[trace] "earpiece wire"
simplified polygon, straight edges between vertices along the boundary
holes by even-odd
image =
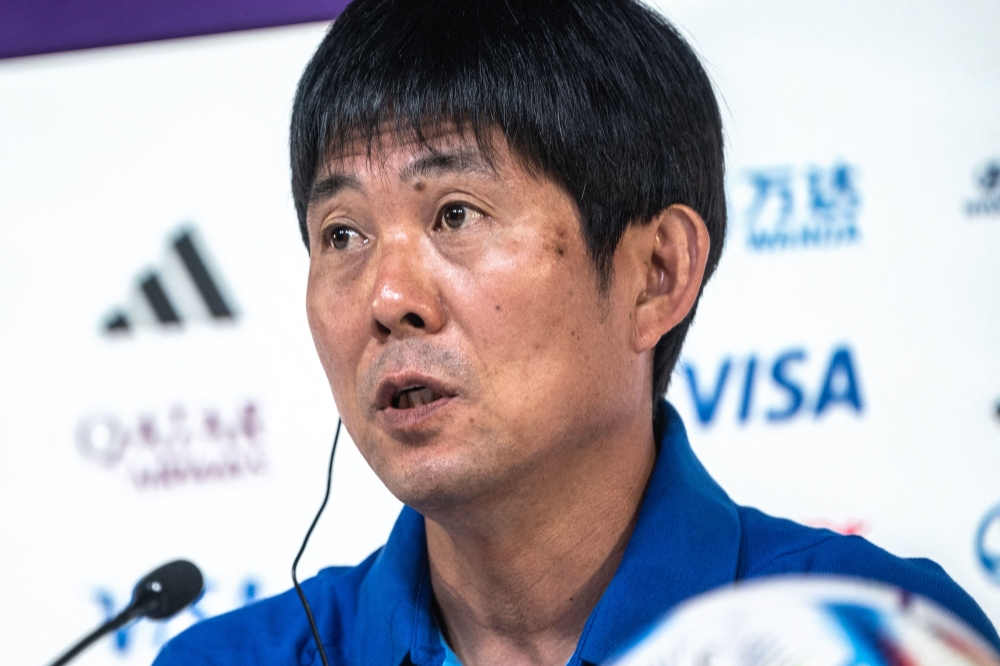
[[[328,464],[326,488],[322,503],[307,532],[300,548],[293,562],[291,573],[294,587],[305,611],[323,666],[329,666],[327,656],[310,606],[297,578],[297,567],[312,534],[328,502],[332,485],[332,475],[334,459],[343,421],[339,417]]]

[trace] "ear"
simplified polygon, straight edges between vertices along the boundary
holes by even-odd
[[[693,307],[701,288],[711,240],[706,226],[700,215],[688,206],[675,204],[662,211],[647,225],[638,229],[639,235],[635,249],[639,251],[646,268],[645,281],[636,300],[635,323],[635,350],[640,353],[653,349],[661,337],[682,321]]]

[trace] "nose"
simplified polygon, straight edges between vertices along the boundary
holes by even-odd
[[[427,255],[429,251],[420,238],[411,239],[401,236],[392,238],[384,238],[379,249],[377,272],[372,291],[370,308],[375,336],[384,340],[391,336],[406,337],[416,334],[433,334],[444,326],[445,316],[440,292]]]

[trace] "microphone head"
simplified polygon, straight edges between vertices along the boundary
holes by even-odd
[[[134,588],[131,606],[136,609],[136,615],[158,620],[169,618],[196,600],[203,590],[203,575],[196,565],[186,560],[176,560],[161,566],[141,579]]]

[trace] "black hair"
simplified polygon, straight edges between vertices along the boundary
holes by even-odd
[[[704,218],[711,241],[705,280],[713,273],[721,254],[726,222],[723,145],[720,115],[710,81],[692,49],[667,21],[635,0],[354,0],[333,24],[301,77],[294,103],[290,139],[293,194],[303,239],[308,249],[306,211],[317,172],[329,158],[359,140],[371,147],[387,127],[419,139],[445,125],[471,132],[486,155],[491,153],[490,137],[499,131],[523,164],[563,186],[578,205],[584,235],[603,290],[610,280],[614,252],[628,224],[644,224],[673,203],[687,204]],[[694,306],[686,319],[662,337],[654,352],[653,398],[664,394],[695,311]]]

